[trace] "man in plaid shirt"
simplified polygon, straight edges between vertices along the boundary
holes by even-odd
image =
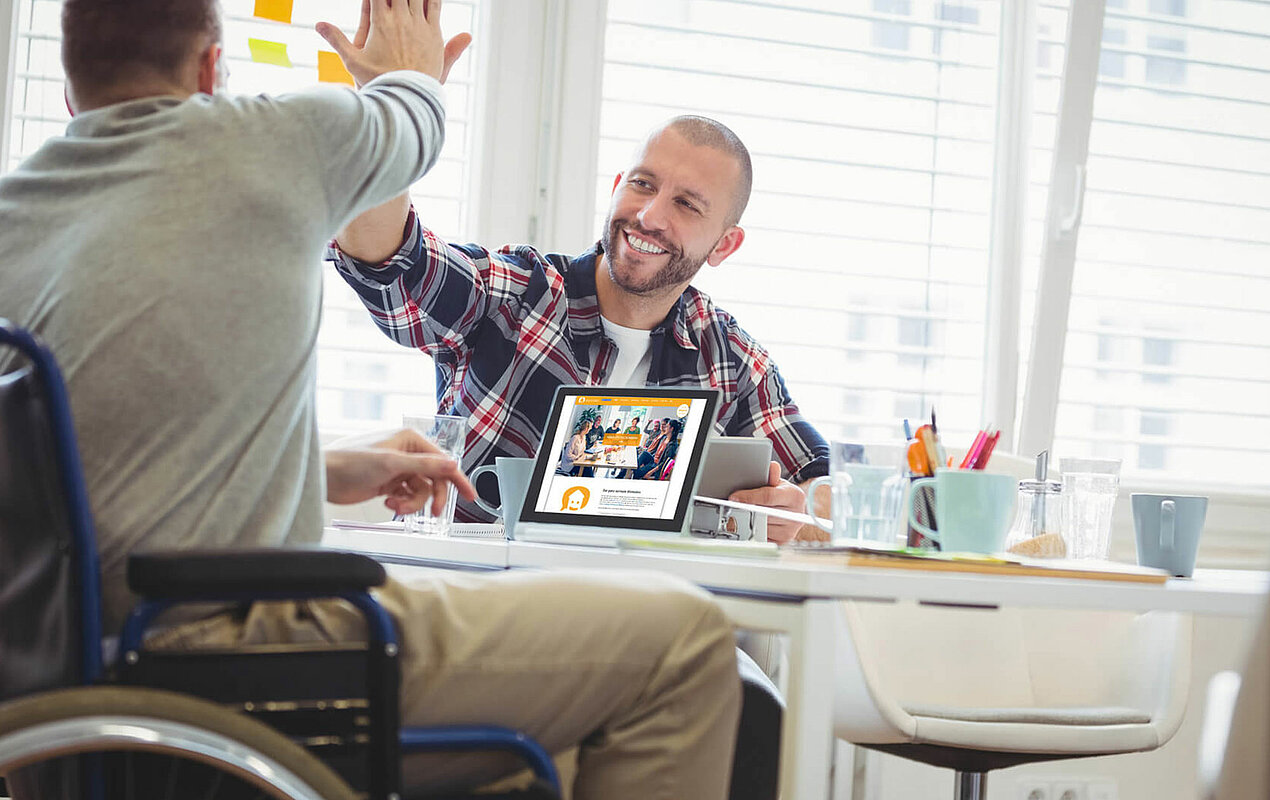
[[[328,255],[386,334],[400,344],[421,349],[435,360],[440,413],[466,415],[471,423],[463,465],[467,472],[500,456],[534,456],[556,387],[566,384],[717,388],[723,393],[715,432],[729,436],[767,436],[774,451],[768,485],[735,493],[732,500],[803,511],[805,483],[828,472],[828,448],[821,435],[801,416],[768,352],[690,282],[704,262],[716,267],[740,247],[745,235],[738,223],[750,195],[752,172],[749,152],[730,129],[711,119],[689,116],[672,119],[649,137],[629,168],[615,179],[609,215],[600,242],[578,257],[541,253],[527,246],[506,247],[496,253],[476,245],[448,245],[421,225],[405,195],[360,217],[339,234]],[[795,537],[799,524],[770,518],[768,538],[781,543]],[[487,519],[475,505],[462,501],[458,513],[462,519]]]

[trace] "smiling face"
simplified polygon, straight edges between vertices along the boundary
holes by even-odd
[[[563,497],[562,510],[577,511],[583,508],[589,499],[589,491],[583,487],[574,487],[565,492]]]
[[[705,262],[716,266],[739,247],[745,234],[733,222],[741,168],[734,156],[713,147],[694,144],[671,127],[651,136],[631,167],[617,179],[602,240],[607,268],[613,283],[626,292],[637,295],[654,295],[674,287],[681,291]]]

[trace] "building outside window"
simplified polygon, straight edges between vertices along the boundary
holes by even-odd
[[[1186,62],[1179,58],[1172,58],[1156,54],[1161,53],[1185,54],[1186,48],[1185,41],[1179,38],[1159,36],[1148,36],[1146,42],[1150,54],[1145,57],[1145,67],[1144,78],[1147,83],[1172,86],[1180,86],[1186,82]]]
[[[872,25],[872,44],[875,48],[905,51],[909,49],[910,43],[911,26],[908,22],[874,21]],[[873,12],[904,17],[911,15],[911,0],[873,0]]]

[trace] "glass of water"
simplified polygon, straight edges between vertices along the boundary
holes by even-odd
[[[442,453],[461,462],[464,451],[467,428],[467,419],[461,416],[443,415],[407,416],[402,417],[404,426],[413,429],[440,449]],[[452,483],[448,489],[445,505],[440,515],[432,515],[431,501],[420,511],[404,517],[404,528],[407,533],[427,535],[446,535],[453,521],[457,499],[457,490]]]
[[[1106,559],[1109,553],[1113,511],[1118,492],[1121,461],[1117,459],[1081,459],[1061,458],[1064,538],[1067,544],[1069,557],[1081,559]]]
[[[807,491],[808,513],[814,513],[814,499],[817,487],[823,483],[831,486],[830,526],[818,525],[829,533],[831,540],[850,544],[873,543],[895,544],[898,536],[900,515],[906,483],[898,467],[859,463],[860,449],[858,444],[843,442],[830,442],[830,475],[815,480]]]

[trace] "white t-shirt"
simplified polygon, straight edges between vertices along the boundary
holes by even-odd
[[[616,344],[618,349],[616,359],[609,372],[605,385],[624,387],[645,385],[651,361],[651,331],[630,328],[618,325],[601,316],[601,320],[606,336]]]

